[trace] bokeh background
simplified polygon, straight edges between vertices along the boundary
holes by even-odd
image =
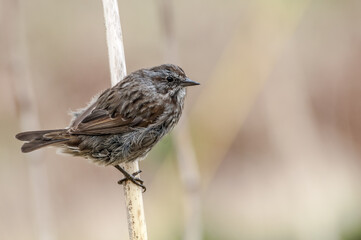
[[[317,240],[361,240],[361,1],[279,0],[169,1],[165,0],[139,1],[119,0],[119,10],[122,23],[128,72],[170,61],[183,66],[189,77],[202,84],[189,90],[182,123],[150,153],[147,159],[140,164],[148,190],[144,195],[145,209],[149,238],[160,240],[178,239]],[[0,127],[0,239],[128,239],[123,189],[115,183],[122,177],[115,169],[99,167],[79,158],[56,155],[54,149],[46,149],[26,156],[20,152],[21,143],[13,137],[18,132],[36,126],[42,129],[66,127],[70,120],[69,111],[83,107],[93,95],[110,86],[109,72],[102,4],[100,0],[0,0]]]

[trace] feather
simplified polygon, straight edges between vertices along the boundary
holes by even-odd
[[[64,129],[56,129],[54,130],[47,130],[33,131],[29,131],[20,133],[15,136],[18,140],[25,141],[30,141],[36,139],[40,139],[45,134],[55,132],[64,131]]]
[[[23,147],[22,145],[21,150],[23,153],[27,153],[38,149],[46,146],[55,144],[56,143],[67,141],[67,139],[57,139],[55,140],[51,140],[47,141],[43,140],[36,140],[23,144]]]

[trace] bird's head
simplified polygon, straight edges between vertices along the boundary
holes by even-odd
[[[178,66],[170,64],[162,64],[164,65],[157,66],[149,69],[145,69],[143,74],[147,75],[148,78],[152,83],[156,91],[160,94],[168,94],[172,97],[179,95],[185,95],[185,87],[199,85],[200,84],[188,78],[182,68]]]

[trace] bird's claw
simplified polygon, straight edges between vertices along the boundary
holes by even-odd
[[[135,177],[137,175],[143,171],[140,170],[136,172],[135,172],[131,175],[124,175],[126,176],[122,179],[118,181],[118,184],[122,184],[127,181],[129,180],[130,181],[136,185],[142,188],[143,190],[143,194],[146,190],[146,187],[143,185],[144,181],[139,178]]]

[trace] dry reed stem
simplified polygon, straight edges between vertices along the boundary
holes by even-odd
[[[103,4],[105,21],[109,60],[111,76],[111,82],[113,86],[122,80],[126,75],[126,68],[121,28],[117,0],[103,0]],[[147,240],[147,235],[142,194],[142,189],[129,181],[124,181],[124,191],[127,211],[129,235],[131,240]],[[138,161],[121,164],[121,167],[131,174],[139,170]]]
[[[192,142],[188,125],[188,118],[186,113],[183,113],[182,118],[175,130],[174,138],[176,147],[178,168],[181,177],[183,190],[184,190],[183,202],[184,214],[184,227],[183,240],[199,240],[203,238],[202,233],[202,221],[200,176],[196,154]],[[159,10],[161,17],[161,24],[165,40],[164,45],[164,54],[166,62],[176,63],[178,58],[177,49],[177,43],[175,34],[174,13],[173,0],[161,0],[159,4]]]
[[[10,3],[4,19],[7,19],[6,23],[10,34],[6,35],[10,40],[9,50],[10,54],[9,59],[9,75],[12,80],[13,95],[18,116],[21,131],[26,131],[32,129],[40,129],[37,105],[35,95],[33,88],[33,84],[28,66],[28,59],[27,48],[24,25],[22,1],[15,1]],[[55,235],[48,182],[48,178],[43,153],[41,151],[33,153],[24,156],[27,167],[31,196],[32,209],[35,220],[34,223],[36,230],[37,238],[41,240],[52,240],[56,239]]]

